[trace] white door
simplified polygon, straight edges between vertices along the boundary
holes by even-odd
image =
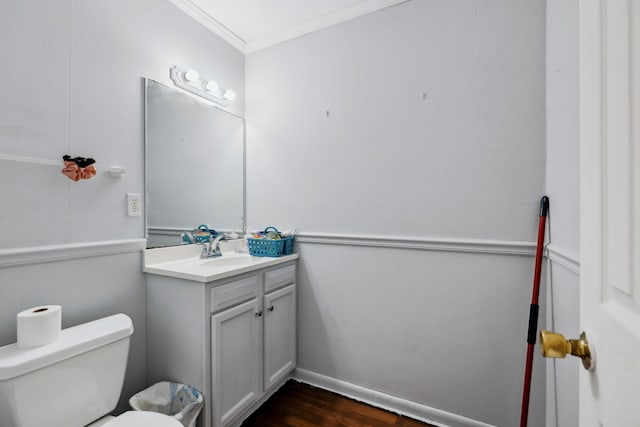
[[[595,369],[591,372],[580,369],[580,427],[640,427],[640,124],[640,0],[580,0],[580,57],[581,219],[581,306],[580,322],[595,357]]]

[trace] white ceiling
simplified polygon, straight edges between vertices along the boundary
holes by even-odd
[[[169,0],[174,4],[237,48],[246,53],[279,43],[369,13],[410,0]]]

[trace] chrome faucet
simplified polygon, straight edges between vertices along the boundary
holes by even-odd
[[[203,258],[218,257],[222,255],[219,246],[220,241],[224,238],[223,233],[214,239],[204,243],[200,257]]]

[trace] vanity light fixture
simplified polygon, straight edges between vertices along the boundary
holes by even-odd
[[[182,75],[185,82],[194,82],[198,80],[199,80],[199,74],[194,70],[189,70],[183,71]]]
[[[232,90],[229,89],[225,91],[223,95],[224,98],[230,101],[232,101],[236,99],[236,93]]]
[[[214,80],[201,79],[199,75],[195,70],[189,69],[184,69],[174,65],[170,70],[170,77],[174,85],[191,93],[201,97],[223,107],[228,107],[230,101],[236,100],[236,94],[233,90],[221,88],[218,83]]]
[[[215,92],[219,90],[219,86],[217,82],[213,80],[208,80],[204,85],[204,89],[208,91],[209,92]]]

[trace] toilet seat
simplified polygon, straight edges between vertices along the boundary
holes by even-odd
[[[141,411],[128,411],[103,425],[103,427],[183,427],[182,423],[181,423],[171,416],[160,414],[155,412]]]

